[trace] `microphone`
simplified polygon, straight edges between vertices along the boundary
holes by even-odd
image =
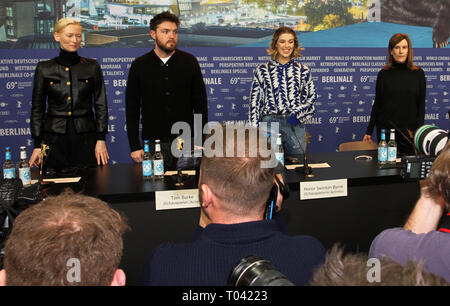
[[[394,127],[396,131],[398,131],[403,138],[413,147],[415,154],[415,155],[419,155],[419,153],[415,145],[414,144],[410,139],[410,138],[405,135],[394,123],[395,122],[389,121],[390,124]]]
[[[296,139],[303,154],[303,167],[300,168],[300,171],[307,177],[314,177],[313,171],[311,167],[308,164],[306,151],[303,147],[295,132],[294,126],[293,126],[289,124],[292,131]],[[298,170],[298,168],[295,169]]]

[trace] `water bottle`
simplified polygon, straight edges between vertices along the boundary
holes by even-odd
[[[9,179],[16,178],[15,166],[11,159],[11,149],[10,147],[6,147],[5,150],[5,161],[3,165],[3,178],[5,179]]]
[[[31,176],[29,164],[27,158],[26,147],[21,145],[20,150],[20,162],[18,163],[18,167],[19,177],[22,181],[23,186],[31,184]]]
[[[164,160],[160,145],[160,140],[155,140],[155,154],[153,159],[154,173],[155,178],[163,178],[164,176]]]
[[[284,151],[282,143],[281,133],[278,133],[277,138],[275,152],[275,156],[279,163],[284,166]]]
[[[390,132],[390,139],[388,143],[388,161],[386,161],[390,164],[396,164],[397,154],[397,145],[395,139],[395,129],[391,129]]]
[[[271,144],[271,135],[268,131],[266,134],[267,140],[267,147],[269,148]]]
[[[381,131],[381,140],[378,145],[378,164],[383,165],[387,163],[388,157],[388,151],[387,146],[385,133],[386,131],[387,130],[383,129]]]
[[[149,142],[148,140],[144,140],[144,152],[142,164],[142,170],[144,180],[151,179],[153,175],[153,168],[151,156],[149,148]]]

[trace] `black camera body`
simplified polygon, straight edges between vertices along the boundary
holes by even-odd
[[[275,182],[272,187],[269,197],[267,201],[264,215],[264,219],[268,220],[272,220],[275,215],[279,209],[278,205],[277,207],[278,192],[280,192],[284,200],[288,198],[290,193],[288,185],[285,185],[276,175],[275,177]]]
[[[401,175],[403,179],[410,180],[425,179],[429,174],[433,163],[437,156],[441,153],[449,139],[450,135],[447,131],[440,129],[433,125],[423,125],[416,130],[414,137],[414,143],[411,143],[420,155],[410,156],[404,156],[402,159],[402,164]]]
[[[429,174],[431,167],[433,163],[436,158],[435,156],[404,156],[402,159],[402,166],[401,175],[403,179],[410,180],[425,179]]]
[[[0,179],[0,269],[3,268],[4,249],[6,241],[11,231],[15,219],[20,213],[31,205],[35,204],[41,201],[43,198],[39,182],[35,184],[24,186],[19,178],[13,178],[11,179]]]

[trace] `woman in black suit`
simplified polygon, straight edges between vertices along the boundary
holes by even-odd
[[[104,139],[108,129],[108,112],[106,95],[102,72],[100,66],[96,60],[80,57],[77,52],[81,45],[82,39],[82,28],[79,22],[70,18],[62,18],[54,26],[54,38],[60,45],[60,54],[56,58],[38,63],[35,72],[30,125],[35,148],[29,161],[30,165],[39,165],[41,161],[41,142],[50,146],[44,167],[45,168],[61,171],[76,167],[86,167],[107,164],[109,157]]]

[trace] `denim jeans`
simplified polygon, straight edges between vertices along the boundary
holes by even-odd
[[[288,117],[283,115],[267,115],[262,118],[261,122],[267,122],[267,129],[264,128],[264,124],[260,126],[269,136],[271,131],[271,123],[276,121],[279,125],[279,133],[281,133],[283,146],[285,157],[287,156],[300,158],[303,154],[303,150],[307,151],[306,150],[306,132],[304,124],[298,124],[294,126],[295,136],[291,126],[292,126],[287,120]],[[303,149],[299,147],[299,141]],[[272,139],[276,139],[276,135]]]

